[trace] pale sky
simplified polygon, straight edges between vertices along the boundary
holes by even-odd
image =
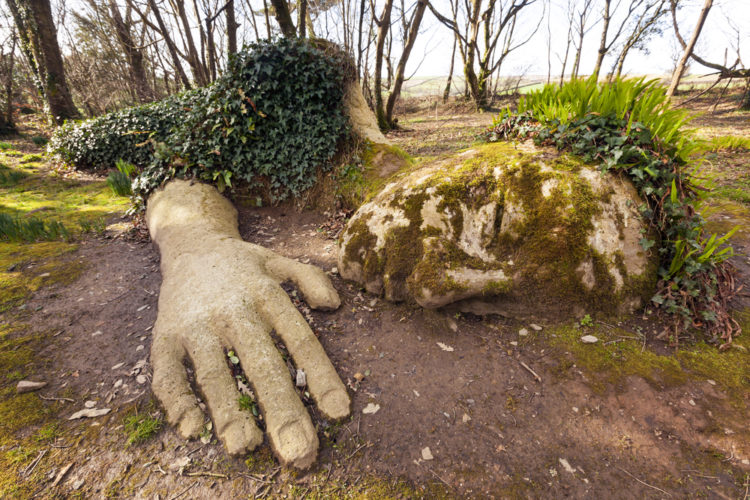
[[[729,48],[730,65],[736,57],[736,53],[731,47],[738,44],[731,23],[740,29],[740,52],[747,67],[750,62],[750,0],[715,0],[698,43],[696,52],[702,57],[710,61],[724,63],[724,49]],[[451,32],[442,26],[428,10],[423,21],[424,33],[417,40],[407,72],[423,76],[447,75],[452,45]],[[632,50],[625,61],[625,72],[632,74],[658,74],[670,72],[678,45],[672,29],[671,15],[664,18],[668,23],[663,35],[649,42],[650,54]],[[545,21],[529,43],[508,57],[501,70],[502,75],[516,75],[525,70],[528,74],[547,75],[547,26]],[[535,24],[544,7],[551,8],[552,58],[552,75],[559,74],[562,65],[558,57],[563,58],[567,34],[566,0],[538,0],[535,6],[529,7],[528,15],[524,17]],[[601,33],[601,21],[586,34],[582,59],[582,73],[590,73],[594,66]],[[689,40],[704,0],[687,0],[678,16],[682,37]],[[450,14],[447,0],[434,0],[434,6],[444,5],[439,11],[444,15]],[[702,74],[712,71],[695,64],[691,68],[693,73]],[[611,68],[612,59],[606,58],[604,65],[606,72]],[[425,59],[417,69],[419,63],[425,53]],[[602,15],[596,15],[597,21]]]
[[[697,47],[696,52],[707,60],[722,63],[726,49],[731,64],[736,58],[737,45],[746,67],[750,65],[750,0],[715,0]],[[452,32],[438,22],[428,9],[423,20],[421,33],[417,40],[407,67],[407,75],[415,74],[422,77],[448,75],[453,38]],[[552,76],[559,75],[567,34],[566,0],[536,0],[536,3],[522,12],[517,30],[519,39],[529,34],[547,8],[551,14],[549,26],[552,41]],[[669,73],[680,51],[671,26],[671,17],[666,15],[664,34],[653,39],[648,43],[649,53],[632,50],[626,61],[625,72],[633,75]],[[517,75],[521,74],[547,76],[547,23],[545,19],[529,43],[509,56],[501,68],[501,75]],[[594,66],[601,31],[601,7],[597,7],[584,42],[581,73],[589,74]],[[678,14],[683,38],[689,39],[704,0],[681,0],[684,6]],[[341,27],[337,19],[335,11],[329,15],[327,28],[321,15],[316,22],[316,33],[324,36],[327,29],[330,39],[336,40],[335,31]],[[83,0],[53,0],[53,10],[57,13],[61,3],[74,11],[83,8]],[[72,18],[68,16],[58,34],[63,50],[67,52],[70,39],[65,33],[65,28],[71,29]],[[257,21],[262,22],[262,0],[246,0],[239,3],[243,11],[250,2],[256,10]],[[240,36],[254,41],[254,34],[246,20],[240,28]],[[448,0],[431,0],[439,11],[449,17]],[[709,74],[709,70],[693,63],[691,70],[694,74]],[[10,19],[0,15],[0,32],[4,31]],[[614,55],[605,59],[603,71],[610,71]],[[456,74],[461,74],[461,60],[456,55]],[[383,0],[374,0],[376,11],[381,12]],[[334,11],[340,8],[341,2],[329,1]],[[224,4],[224,0],[210,0],[218,6]],[[408,7],[414,0],[403,0]],[[616,24],[618,18],[615,13],[612,25]],[[620,0],[624,9],[627,0]],[[261,33],[265,31],[264,26],[259,26]],[[313,4],[323,0],[309,0]],[[400,48],[393,54],[396,58]],[[510,0],[496,0],[506,3]]]

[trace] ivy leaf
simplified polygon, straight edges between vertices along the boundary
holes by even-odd
[[[655,241],[645,238],[641,238],[639,242],[644,251],[648,251],[649,249],[655,245]]]

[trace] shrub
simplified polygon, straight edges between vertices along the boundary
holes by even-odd
[[[730,270],[723,262],[734,253],[726,244],[733,231],[721,237],[705,234],[703,219],[697,209],[705,190],[691,173],[690,157],[701,148],[691,131],[684,128],[690,119],[688,112],[671,108],[664,89],[654,81],[617,79],[612,84],[599,84],[594,78],[573,80],[561,86],[549,85],[522,98],[515,113],[505,108],[494,121],[485,138],[491,141],[512,137],[523,138],[532,137],[537,144],[553,145],[582,156],[585,161],[598,161],[603,171],[622,172],[629,177],[645,201],[639,210],[659,230],[660,242],[641,238],[641,246],[647,251],[654,246],[661,259],[659,288],[651,303],[675,317],[669,337],[676,344],[680,333],[691,326],[705,326],[715,339],[722,338],[726,347],[740,330],[739,325],[728,314],[727,301],[732,292]]]
[[[190,105],[194,92],[185,92],[157,102],[137,107],[133,107],[107,114],[97,118],[79,122],[68,121],[57,129],[51,138],[47,149],[64,162],[82,170],[102,171],[112,168],[119,159],[141,166],[148,165],[153,159],[153,148],[149,139],[156,141],[163,141],[185,112],[183,107]]]
[[[227,72],[211,85],[147,106],[132,108],[81,123],[69,123],[60,128],[50,142],[49,150],[78,168],[99,169],[111,167],[118,158],[144,168],[134,183],[135,194],[145,195],[169,178],[190,176],[216,184],[221,191],[239,179],[253,186],[267,186],[276,199],[301,192],[313,184],[319,167],[326,171],[346,129],[346,118],[341,105],[344,88],[344,65],[338,52],[317,47],[310,41],[284,39],[253,45],[232,57]]]
[[[48,143],[48,139],[46,137],[42,136],[35,136],[31,138],[31,139],[34,144],[38,146],[43,146],[47,144]]]

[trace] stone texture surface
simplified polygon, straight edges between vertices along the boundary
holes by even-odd
[[[282,462],[300,468],[311,466],[317,456],[318,438],[310,418],[296,392],[288,370],[270,335],[273,329],[281,337],[299,369],[305,371],[309,391],[323,414],[332,419],[341,419],[349,414],[350,400],[345,388],[318,340],[278,283],[290,279],[295,282],[312,308],[335,309],[341,304],[338,295],[325,274],[319,268],[282,257],[262,247],[244,242],[238,234],[236,209],[210,185],[174,179],[149,198],[146,217],[152,239],[159,246],[163,279],[151,353],[154,392],[166,409],[168,421],[177,426],[184,437],[197,437],[203,428],[204,417],[187,379],[183,361],[188,356],[195,368],[196,381],[205,397],[217,433],[231,454],[240,454],[257,446],[264,440],[250,413],[239,408],[239,392],[227,366],[224,349],[231,349],[238,354],[245,372],[256,391],[271,446]]]
[[[32,392],[40,389],[46,386],[48,382],[39,382],[26,380],[18,381],[16,388],[17,393],[23,393]]]
[[[653,290],[657,258],[644,252],[638,241],[650,232],[637,211],[642,203],[630,182],[610,174],[602,175],[595,165],[585,165],[570,156],[504,143],[482,145],[394,178],[383,190],[355,213],[340,237],[339,270],[344,278],[361,283],[368,291],[392,301],[413,300],[425,308],[435,308],[458,302],[462,309],[479,313],[498,313],[520,317],[600,311],[629,312],[640,306]]]

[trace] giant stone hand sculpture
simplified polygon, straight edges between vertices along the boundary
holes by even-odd
[[[181,180],[172,180],[148,199],[147,220],[152,239],[160,247],[163,281],[160,292],[158,316],[154,329],[151,359],[154,371],[153,390],[166,409],[168,422],[177,426],[184,437],[196,437],[204,426],[204,416],[189,383],[183,361],[189,357],[195,369],[196,382],[204,396],[217,432],[230,454],[238,454],[256,447],[264,439],[250,413],[239,408],[239,392],[226,364],[225,347],[237,352],[263,412],[270,444],[281,461],[299,468],[308,467],[315,460],[318,444],[316,431],[292,384],[289,372],[270,335],[273,330],[281,337],[299,369],[305,371],[309,390],[323,415],[334,420],[349,415],[350,400],[345,388],[318,340],[278,283],[290,279],[296,282],[310,307],[332,311],[340,305],[339,296],[322,270],[278,255],[262,247],[242,241],[238,231],[236,211],[230,202],[209,185]]]

